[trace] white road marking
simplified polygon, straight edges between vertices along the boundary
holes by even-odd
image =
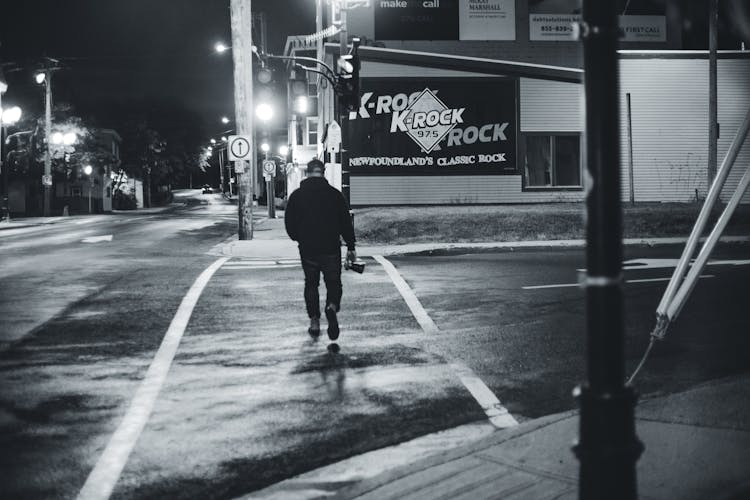
[[[299,264],[284,264],[262,265],[251,265],[246,264],[242,265],[227,265],[223,266],[223,269],[232,270],[245,270],[268,269],[291,268],[296,267],[300,267]]]
[[[113,490],[142,430],[150,417],[158,395],[164,382],[193,310],[203,290],[212,276],[229,258],[224,257],[218,259],[199,275],[183,299],[144,378],[139,387],[125,415],[87,479],[77,497],[80,500],[108,499]]]
[[[505,428],[514,426],[518,424],[517,420],[510,414],[495,395],[469,367],[458,361],[451,360],[451,366],[463,384],[469,391],[482,408],[491,423],[498,428]],[[402,296],[417,321],[425,332],[429,334],[439,333],[439,329],[423,307],[413,291],[390,261],[379,255],[374,255],[374,259],[381,264]]]
[[[558,284],[542,285],[528,286],[524,286],[521,288],[525,290],[546,289],[558,288],[573,287],[581,287],[581,283],[569,283],[565,284]],[[625,283],[644,283],[651,282],[668,281],[672,278],[668,277],[662,278],[651,278],[645,279],[625,280]],[[698,278],[711,278],[716,277],[713,275],[702,275]]]
[[[86,243],[94,243],[106,241],[112,241],[113,237],[113,235],[109,234],[111,235],[94,236],[85,238],[81,240],[81,242]]]
[[[622,268],[627,271],[632,270],[675,268],[678,264],[680,259],[668,258],[640,258],[623,261]],[[750,264],[750,260],[709,260],[706,265],[731,265],[735,266],[748,265]],[[577,270],[580,272],[586,272],[586,268]]]

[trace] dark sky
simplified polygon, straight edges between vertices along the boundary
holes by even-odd
[[[176,102],[198,113],[210,131],[221,115],[233,115],[233,70],[231,53],[217,54],[212,47],[219,40],[231,45],[229,0],[27,0],[3,1],[0,10],[0,57],[9,86],[3,103],[41,108],[43,92],[33,80],[34,71],[43,55],[60,59],[65,67],[53,79],[53,99],[69,101],[84,114],[107,120],[104,110],[115,103],[136,99]],[[267,17],[270,50],[277,52],[282,51],[287,35],[308,34],[314,32],[314,2],[310,0],[252,0],[253,12],[265,11]]]

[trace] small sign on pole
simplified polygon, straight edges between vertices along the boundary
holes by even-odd
[[[42,178],[42,184],[45,186],[52,186],[52,176],[50,175],[43,175]]]
[[[340,145],[342,140],[342,136],[341,129],[340,125],[334,120],[329,124],[327,132],[326,141],[326,151],[332,153],[336,153],[340,151]]]
[[[264,160],[262,164],[263,169],[264,173],[271,177],[275,176],[276,170],[276,165],[274,161],[272,160]]]

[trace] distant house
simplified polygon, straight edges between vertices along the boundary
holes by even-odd
[[[111,154],[111,158],[91,162],[91,174],[86,174],[85,163],[60,171],[53,168],[53,181],[51,210],[53,215],[80,213],[103,213],[112,211],[113,187],[113,174],[119,170],[120,160],[121,137],[114,129],[93,129],[94,144],[99,153],[105,152]],[[11,213],[19,215],[32,215],[41,214],[44,194],[39,178],[34,174],[17,174],[9,181],[9,205]],[[21,150],[29,147],[30,132],[17,134],[18,138],[14,148]],[[53,159],[53,162],[66,161],[69,151],[60,158]],[[99,154],[98,158],[109,156]]]
[[[63,209],[67,206],[69,213],[100,213],[111,212],[113,207],[113,173],[117,172],[121,162],[120,157],[121,137],[114,129],[94,129],[93,133],[97,147],[104,151],[110,152],[113,158],[112,162],[92,166],[91,175],[79,172],[77,176],[71,179],[56,183],[53,204],[56,210]]]

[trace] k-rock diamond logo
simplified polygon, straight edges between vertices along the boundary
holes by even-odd
[[[462,114],[466,108],[452,109],[448,107],[427,87],[411,104],[408,108],[402,111],[393,111],[390,133],[398,131],[406,132],[421,148],[425,153],[429,153],[435,149],[440,141],[458,124],[463,123]]]

